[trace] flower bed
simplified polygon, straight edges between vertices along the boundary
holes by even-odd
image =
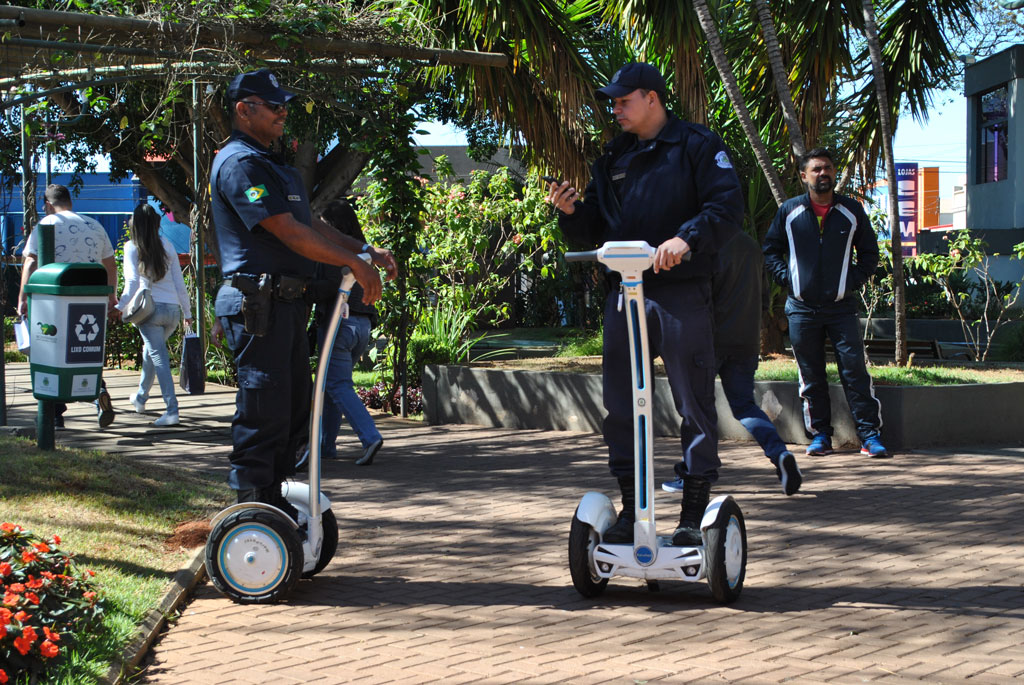
[[[73,640],[75,634],[96,625],[104,609],[90,580],[94,574],[91,570],[79,571],[72,560],[71,555],[59,549],[60,537],[41,538],[13,523],[0,523],[0,650],[0,684],[14,682],[24,675],[32,678],[44,672],[63,655]]]

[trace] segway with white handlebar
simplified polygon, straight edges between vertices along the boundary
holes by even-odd
[[[299,513],[298,523],[278,507],[258,502],[247,502],[235,504],[218,513],[212,520],[212,529],[205,548],[205,566],[211,580],[220,591],[235,602],[248,604],[277,602],[286,597],[301,578],[310,578],[325,568],[337,550],[339,532],[337,521],[327,497],[320,491],[321,427],[326,379],[331,354],[321,352],[316,373],[311,412],[308,466],[309,484],[286,480],[281,487],[281,494]],[[355,277],[346,266],[321,350],[331,350],[342,320],[348,317],[348,299]],[[370,261],[369,255],[359,255],[366,261]]]
[[[743,587],[747,553],[745,523],[740,507],[730,495],[718,496],[709,502],[700,524],[702,544],[698,546],[673,546],[670,536],[657,535],[654,504],[653,401],[654,378],[651,371],[642,278],[643,272],[652,266],[655,250],[645,241],[612,241],[593,251],[565,253],[567,262],[596,261],[621,275],[629,342],[633,389],[635,516],[633,544],[613,544],[602,541],[604,533],[617,521],[616,508],[604,493],[588,492],[583,496],[572,519],[568,549],[569,567],[574,586],[581,595],[591,598],[602,594],[611,578],[617,575],[645,579],[651,589],[657,589],[658,581],[670,579],[691,582],[706,580],[715,599],[725,604],[737,599]]]

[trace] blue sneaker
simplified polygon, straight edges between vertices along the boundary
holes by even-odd
[[[677,478],[676,480],[663,482],[661,486],[664,491],[669,492],[680,493],[684,491],[684,482],[683,478]]]
[[[863,441],[861,448],[861,454],[873,458],[891,458],[891,455],[881,442],[878,436],[871,436]]]
[[[823,433],[819,433],[814,435],[811,442],[806,449],[806,454],[812,456],[822,456],[833,453],[831,441],[829,436]]]
[[[802,474],[797,465],[795,457],[790,451],[785,451],[779,456],[776,468],[779,479],[781,483],[784,494],[790,496],[798,492],[802,483]]]

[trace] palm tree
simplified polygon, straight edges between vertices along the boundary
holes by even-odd
[[[905,286],[903,274],[903,260],[898,205],[898,193],[892,144],[893,132],[890,119],[890,106],[885,86],[886,80],[872,0],[862,0],[865,25],[865,31],[872,67],[878,103],[881,142],[885,164],[888,185],[889,217],[893,278],[895,321],[895,361],[897,365],[905,365],[907,356]]]
[[[721,79],[725,85],[726,91],[759,165],[767,180],[776,204],[781,205],[786,199],[786,193],[781,179],[759,133],[755,127],[741,93],[730,63],[727,57],[715,24],[705,0],[692,0],[692,4],[708,42],[708,46]]]

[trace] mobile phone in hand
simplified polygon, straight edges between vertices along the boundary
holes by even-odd
[[[543,175],[545,176],[541,176],[542,180],[548,183],[553,183],[557,185],[561,185],[562,181],[556,177]]]

